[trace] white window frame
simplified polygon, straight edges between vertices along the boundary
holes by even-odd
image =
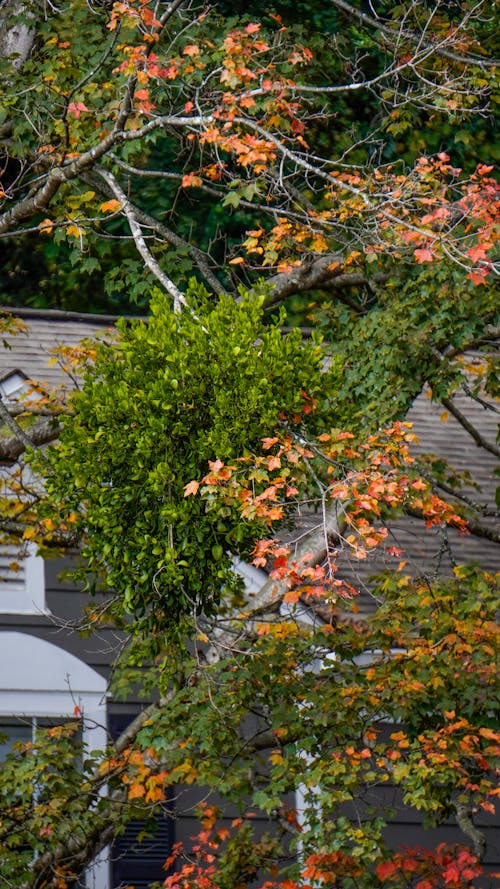
[[[74,719],[75,707],[80,709],[82,716],[82,741],[87,750],[104,750],[107,742],[106,718],[107,710],[107,683],[103,677],[77,657],[52,643],[29,634],[16,631],[1,631],[0,636],[0,719],[61,720]],[[86,871],[86,886],[90,889],[110,889],[109,864],[105,849]]]

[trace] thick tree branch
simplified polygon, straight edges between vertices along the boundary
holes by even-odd
[[[56,530],[50,533],[50,537],[45,539],[41,538],[39,542],[46,549],[61,550],[65,551],[77,549],[81,541],[78,534],[67,531]],[[16,538],[21,542],[25,532],[28,528],[32,528],[32,523],[24,522],[19,519],[11,520],[8,519],[4,520],[0,518],[0,533],[7,535],[11,538]]]
[[[461,347],[454,347],[450,345],[445,348],[442,353],[436,349],[434,352],[441,362],[445,357],[449,359],[480,348],[486,346],[496,347],[500,338],[500,325],[488,325],[481,335],[469,341]]]
[[[60,879],[56,871],[67,866],[71,873],[81,873],[112,840],[116,832],[116,825],[128,796],[128,784],[121,788],[115,790],[106,797],[101,797],[101,807],[106,807],[103,814],[96,813],[92,829],[82,834],[76,833],[64,842],[36,858],[31,865],[29,877],[19,889],[57,889]],[[167,706],[176,692],[172,691],[166,697],[142,710],[114,743],[111,753],[118,755],[123,754],[135,740],[139,732],[158,709]],[[96,801],[106,780],[98,767],[88,779],[91,788],[88,796],[90,805]]]
[[[48,462],[39,448],[43,445],[56,439],[60,431],[60,424],[56,417],[40,419],[27,433],[14,419],[0,396],[0,420],[12,431],[12,437],[0,436],[0,463],[13,464],[26,449],[36,450],[50,469]]]
[[[19,0],[5,0],[1,3],[0,28],[0,56],[11,59],[12,69],[19,70],[29,57],[35,36],[34,17],[33,10],[28,11],[25,4]],[[33,27],[29,26],[28,19],[33,20]]]
[[[257,592],[250,594],[240,620],[236,617],[231,626],[223,629],[219,626],[210,631],[211,646],[206,653],[206,658],[209,663],[214,663],[226,655],[227,651],[256,637],[257,633],[255,623],[262,615],[279,610],[289,589],[288,583],[269,578]],[[327,551],[332,540],[338,540],[342,530],[342,521],[335,507],[330,507],[325,510],[316,527],[303,536],[297,541],[293,554],[294,560],[299,561],[306,553],[310,555],[311,564],[318,563]]]
[[[483,860],[486,850],[486,840],[485,836],[473,823],[466,806],[462,803],[455,803],[456,819],[458,826],[467,838],[472,841],[473,845],[474,851],[479,861]]]
[[[342,290],[352,286],[357,287],[374,283],[379,283],[386,279],[385,275],[377,274],[371,279],[367,279],[364,274],[355,272],[351,273],[345,273],[342,268],[342,257],[337,254],[326,254],[312,257],[309,261],[305,260],[301,265],[286,272],[280,273],[268,279],[266,283],[271,289],[265,305],[271,306],[285,299],[295,293],[307,292],[315,289],[334,290]]]

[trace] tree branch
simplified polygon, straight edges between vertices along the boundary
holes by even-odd
[[[137,220],[134,208],[112,174],[100,167],[95,170],[107,184],[115,196],[121,202],[121,207],[128,221],[132,235],[138,251],[142,257],[146,266],[158,280],[162,287],[173,299],[174,312],[181,312],[181,307],[189,308],[183,294],[170,278],[163,271],[148,249],[140,226]]]
[[[354,7],[345,0],[331,0],[332,4],[345,13],[351,18],[354,18],[370,29],[374,29],[382,33],[393,40],[397,35],[392,27],[369,15],[361,10]],[[435,53],[460,63],[465,64],[475,65],[479,67],[497,67],[499,63],[496,59],[484,59],[479,57],[469,56],[462,56],[448,50],[444,46],[437,45],[432,48]],[[406,31],[404,35],[418,42],[421,42],[421,37]]]
[[[372,279],[368,279],[362,272],[345,273],[342,268],[342,258],[337,254],[326,254],[313,257],[308,261],[304,261],[301,266],[294,268],[289,272],[282,272],[268,279],[266,284],[272,288],[269,296],[266,301],[266,306],[271,306],[285,299],[295,293],[306,292],[316,289],[329,290],[333,291],[346,289],[350,287],[369,286],[374,283],[380,283],[387,279],[386,275],[379,273],[375,274]],[[351,302],[351,307],[359,311],[360,307]]]
[[[468,531],[475,536],[488,540],[495,543],[500,543],[500,532],[496,531],[495,529],[480,523],[477,520],[466,518]],[[404,510],[405,514],[421,520],[425,521],[426,517],[421,510],[414,507],[406,506]]]
[[[450,398],[445,397],[440,399],[443,405],[455,418],[474,440],[478,446],[488,451],[500,459],[500,448],[486,439],[481,434],[460,410],[456,406]]]
[[[486,850],[486,839],[484,835],[473,823],[466,806],[462,803],[456,803],[455,808],[457,824],[467,838],[472,841],[473,845],[474,851],[479,861],[483,860]]]
[[[177,248],[184,248],[189,252],[208,285],[214,293],[221,295],[227,293],[210,267],[207,255],[197,247],[191,244],[154,217],[139,208],[129,200],[136,221],[155,232],[165,242]],[[95,178],[92,174],[84,177],[89,183],[95,186]],[[105,186],[104,191],[110,195],[116,194],[112,189]],[[135,171],[130,166],[119,162],[119,166],[125,169],[129,166],[129,171]],[[180,180],[181,176],[174,176]],[[113,157],[114,162],[118,161]]]
[[[43,453],[38,449],[43,445],[57,438],[61,427],[56,418],[44,418],[38,421],[27,433],[16,421],[11,415],[0,395],[0,418],[12,433],[13,437],[0,436],[0,463],[13,464],[25,450],[36,450],[50,470],[50,465]]]
[[[246,607],[243,612],[244,628],[236,621],[231,629],[222,629],[218,627],[211,635],[211,645],[206,654],[207,663],[214,663],[226,655],[228,649],[256,636],[255,620],[267,612],[279,610],[289,587],[286,582],[269,578],[257,592],[249,594]],[[292,557],[298,562],[306,553],[310,555],[311,564],[317,563],[324,555],[331,540],[338,540],[342,530],[342,522],[339,518],[336,508],[333,506],[327,509],[316,527],[306,534],[297,543]]]

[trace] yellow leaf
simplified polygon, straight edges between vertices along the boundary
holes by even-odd
[[[41,232],[45,234],[51,234],[54,226],[53,221],[49,218],[45,218],[38,226]]]
[[[74,224],[72,224],[67,227],[66,231],[67,235],[80,239],[83,234],[83,230],[78,226]]]
[[[113,213],[121,210],[122,206],[121,202],[115,199],[110,200],[105,202],[100,205],[100,210],[107,213],[108,212]]]
[[[447,421],[449,418],[449,412],[447,411],[443,411],[440,416],[440,420],[443,422],[447,422]]]

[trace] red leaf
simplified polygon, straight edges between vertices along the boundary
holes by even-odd
[[[474,285],[485,285],[486,283],[487,269],[480,269],[471,272],[465,277],[472,281]]]
[[[380,864],[376,866],[376,873],[379,879],[382,880],[393,875],[397,869],[397,865],[393,862],[387,861]]]
[[[72,102],[69,103],[67,113],[77,119],[78,119],[82,112],[85,112],[89,110],[86,105],[82,102]]]

